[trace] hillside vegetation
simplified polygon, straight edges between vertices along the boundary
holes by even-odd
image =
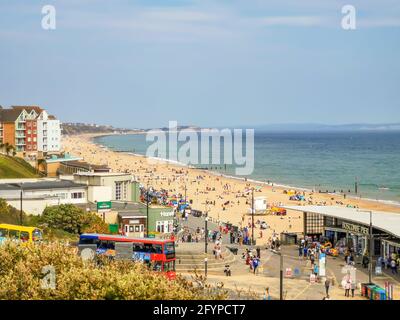
[[[31,165],[21,158],[4,155],[0,155],[0,179],[11,178],[34,178],[39,177],[35,169]]]

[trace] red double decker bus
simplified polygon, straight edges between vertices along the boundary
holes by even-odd
[[[115,243],[120,242],[125,242],[132,243],[133,247],[132,258],[133,261],[139,261],[147,264],[152,270],[156,271],[165,272],[169,279],[173,279],[176,277],[175,266],[175,244],[173,240],[166,240],[147,238],[131,238],[124,236],[100,234],[81,234],[79,242],[80,245],[91,245],[95,244],[97,248],[96,251],[97,254],[103,254],[111,257],[115,257]]]

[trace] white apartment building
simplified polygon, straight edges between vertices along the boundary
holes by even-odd
[[[61,132],[60,121],[51,116],[44,110],[40,114],[37,119],[37,147],[38,151],[47,152],[59,152],[61,149]]]

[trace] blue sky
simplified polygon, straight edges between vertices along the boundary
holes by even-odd
[[[274,123],[305,123],[313,122],[330,124],[400,122],[400,0],[349,0],[345,1],[297,0],[178,0],[174,1],[132,0],[86,0],[44,1],[0,0],[0,104],[4,107],[15,104],[41,105],[64,121],[93,122],[124,127],[151,127],[168,126],[168,120],[177,120],[179,124],[188,124],[204,126],[247,126]],[[357,29],[349,31],[341,29],[341,7],[346,4],[354,5],[357,11]],[[46,3],[56,7],[57,29],[46,31],[41,28],[41,9]]]

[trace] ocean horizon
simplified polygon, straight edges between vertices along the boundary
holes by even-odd
[[[249,176],[235,176],[235,165],[215,164],[198,164],[194,166],[236,178],[245,178],[263,183],[274,183],[274,185],[333,193],[339,193],[343,192],[350,195],[397,205],[400,205],[400,136],[400,131],[356,132],[345,131],[341,132],[275,132],[263,130],[255,130],[254,143],[254,171]],[[146,155],[146,151],[151,142],[146,142],[146,134],[127,134],[125,135],[116,135],[102,136],[94,138],[94,142],[115,151]],[[355,184],[357,178],[358,194],[355,194]],[[221,145],[221,162],[223,159],[223,149]],[[178,149],[183,142],[179,142]]]

